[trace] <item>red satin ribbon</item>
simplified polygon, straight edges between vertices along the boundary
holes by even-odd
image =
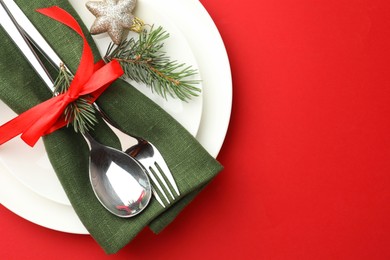
[[[123,75],[123,71],[119,63],[115,60],[105,64],[102,60],[94,64],[92,51],[78,23],[71,15],[61,8],[56,6],[37,10],[39,12],[66,25],[75,31],[83,40],[83,47],[82,54],[78,68],[67,92],[54,97],[28,110],[0,127],[0,145],[21,134],[22,139],[30,146],[34,146],[41,136],[52,132],[68,124],[63,120],[63,112],[67,106],[78,98],[87,94],[91,96],[90,103],[94,102],[114,80]]]

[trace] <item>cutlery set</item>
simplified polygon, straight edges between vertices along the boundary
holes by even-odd
[[[131,217],[141,212],[149,204],[152,194],[163,208],[180,194],[174,179],[162,155],[153,144],[139,137],[131,136],[139,142],[123,152],[99,143],[87,132],[83,134],[90,147],[90,179],[92,188],[100,203],[111,213],[120,217]],[[31,65],[54,94],[54,83],[42,61],[39,57],[38,52],[58,70],[62,66],[67,69],[59,57],[46,41],[13,0],[0,0],[0,22],[2,26],[22,52]],[[107,123],[120,130],[100,108],[94,103],[96,110]]]

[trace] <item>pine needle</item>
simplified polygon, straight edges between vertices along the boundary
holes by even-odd
[[[177,61],[171,61],[170,59],[162,49],[164,45],[163,41],[167,39],[170,35],[160,27],[156,29],[152,27],[150,31],[145,30],[140,34],[138,39],[131,38],[118,45],[110,44],[104,58],[106,62],[113,60],[119,61],[126,77],[139,83],[143,83],[150,87],[152,91],[167,99],[167,96],[176,97],[184,101],[186,101],[194,96],[198,96],[201,91],[196,85],[201,81],[190,78],[198,74],[196,70],[191,67]]]

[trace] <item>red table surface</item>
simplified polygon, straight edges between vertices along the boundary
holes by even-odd
[[[90,236],[62,233],[37,226],[0,207],[0,259],[23,259],[34,256],[40,259],[140,259],[382,259],[390,259],[390,64],[390,4],[388,0],[245,0],[239,1],[201,0],[218,27],[226,45],[232,67],[234,100],[230,127],[222,150],[218,158],[225,168],[212,184],[161,234],[156,236],[146,229],[129,245],[115,255],[107,256]]]

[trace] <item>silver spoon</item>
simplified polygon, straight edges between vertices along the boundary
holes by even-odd
[[[88,132],[84,134],[90,145],[90,178],[93,191],[100,202],[105,208],[113,214],[120,217],[131,217],[141,212],[148,204],[152,195],[152,187],[146,173],[143,168],[135,159],[120,151],[103,145],[94,140]],[[42,78],[52,92],[53,90],[53,81],[41,60],[32,45],[28,32],[21,27],[4,2],[0,0],[1,25],[11,37],[33,67]],[[41,54],[50,61],[50,58],[45,55],[46,53]],[[39,33],[34,29],[34,33]],[[22,15],[16,16],[20,18]]]
[[[86,132],[85,136],[90,145],[90,179],[93,190],[100,203],[109,211],[113,214],[120,217],[131,217],[141,212],[148,204],[152,195],[152,187],[147,175],[142,166],[133,158],[118,150],[101,144],[96,141]]]

